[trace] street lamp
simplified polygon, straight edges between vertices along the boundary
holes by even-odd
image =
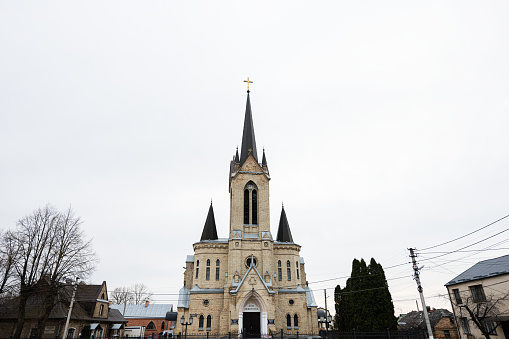
[[[194,316],[190,315],[188,323],[187,321],[186,323],[185,318],[183,314],[180,320],[181,325],[185,326],[185,335],[184,339],[188,338],[187,337],[187,327],[188,325],[192,325],[193,321],[193,317]]]
[[[326,333],[326,337],[328,337],[328,329],[329,325],[332,321],[332,317],[328,311],[329,310],[324,310],[320,312],[319,319],[319,323],[321,324],[325,323]]]

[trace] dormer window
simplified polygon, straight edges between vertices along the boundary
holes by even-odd
[[[246,184],[244,191],[244,224],[249,224],[258,225],[258,200],[257,187],[255,183],[251,181]]]

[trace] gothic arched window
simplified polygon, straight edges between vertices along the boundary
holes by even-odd
[[[244,189],[244,224],[251,224],[258,225],[258,201],[257,186],[250,180],[246,185]]]
[[[210,259],[207,259],[207,266],[210,266]]]
[[[296,313],[294,316],[294,328],[297,329],[298,329],[298,317]]]
[[[281,267],[281,260],[279,260],[278,263],[278,267]]]
[[[220,261],[218,258],[216,261],[216,266],[220,266]]]
[[[199,320],[199,330],[203,330],[204,316],[202,315],[200,315]]]
[[[199,260],[196,261],[196,266],[199,267]]]
[[[252,211],[252,224],[258,224],[257,215],[257,191],[255,188],[252,192],[252,203],[251,207]]]
[[[207,321],[206,325],[207,325],[206,329],[209,330],[211,329],[211,315],[208,315],[207,317]]]
[[[146,328],[148,330],[154,330],[156,329],[155,325],[152,321],[150,322],[149,323]]]
[[[244,191],[244,224],[249,224],[249,191],[250,190],[246,189]]]
[[[286,318],[287,320],[287,329],[290,329],[291,327],[291,317],[288,313]]]
[[[164,331],[165,327],[165,325],[164,320],[161,324],[161,331]]]

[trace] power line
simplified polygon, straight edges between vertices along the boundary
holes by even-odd
[[[476,230],[460,237],[456,238],[452,240],[447,241],[443,243],[425,248],[420,250],[421,251],[423,251],[441,246],[455,241],[459,240],[477,232],[481,231],[481,230],[486,228],[504,219],[509,217],[509,215],[507,215],[495,221]]]

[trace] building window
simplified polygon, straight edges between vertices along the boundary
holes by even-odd
[[[196,274],[195,278],[198,279],[199,272],[199,268],[196,268]]]
[[[291,281],[291,269],[289,268],[287,268],[287,275],[288,281]]]
[[[288,259],[287,263],[287,267],[291,267],[290,261]]]
[[[300,263],[296,262],[296,278],[299,280],[300,279],[299,274],[299,264]]]
[[[208,281],[210,278],[210,267],[207,267],[206,270],[206,280]]]
[[[99,316],[102,316],[103,314],[104,309],[104,305],[102,303],[100,306],[99,312]]]
[[[287,316],[287,329],[291,329],[291,317],[288,313]]]
[[[207,299],[206,299],[203,301],[203,305],[206,306],[210,305],[209,304],[209,300]]]
[[[164,320],[161,324],[161,331],[165,330],[165,323]]]
[[[463,317],[464,318],[460,318],[460,320],[463,330],[465,334],[471,334],[470,329],[467,318]]]
[[[295,313],[294,318],[294,328],[297,329],[298,329],[298,317]]]
[[[207,317],[207,321],[206,326],[207,324],[206,330],[210,331],[211,329],[211,315],[208,315]]]
[[[152,321],[150,322],[149,323],[146,328],[148,330],[154,330],[156,329],[155,325]]]
[[[74,338],[76,330],[75,328],[69,328],[67,334],[66,338],[70,339]]]
[[[281,281],[282,281],[282,275],[281,262],[279,259],[278,264],[278,280]]]
[[[199,260],[196,261],[196,266],[199,267]]]
[[[219,281],[220,270],[219,267],[216,267],[216,281]]]
[[[252,224],[258,224],[257,219],[257,192],[258,191],[254,190],[252,192]]]
[[[482,302],[486,301],[486,299],[482,285],[476,285],[472,286],[469,286],[473,299],[474,302]]]
[[[484,324],[487,332],[491,335],[497,335],[496,328],[496,327],[493,321],[485,321]]]
[[[205,265],[210,266],[210,259],[207,259],[207,264]]]
[[[220,266],[220,261],[218,258],[216,261],[216,266]]]
[[[453,291],[456,302],[457,306],[458,305],[462,304],[462,301],[461,296],[459,290],[460,289],[455,289],[451,290]]]
[[[202,315],[200,315],[199,320],[199,330],[203,330],[204,316]]]
[[[244,191],[244,224],[249,224],[249,191],[250,190],[246,189]]]
[[[444,330],[444,337],[447,338],[451,338],[450,331],[448,330]]]

